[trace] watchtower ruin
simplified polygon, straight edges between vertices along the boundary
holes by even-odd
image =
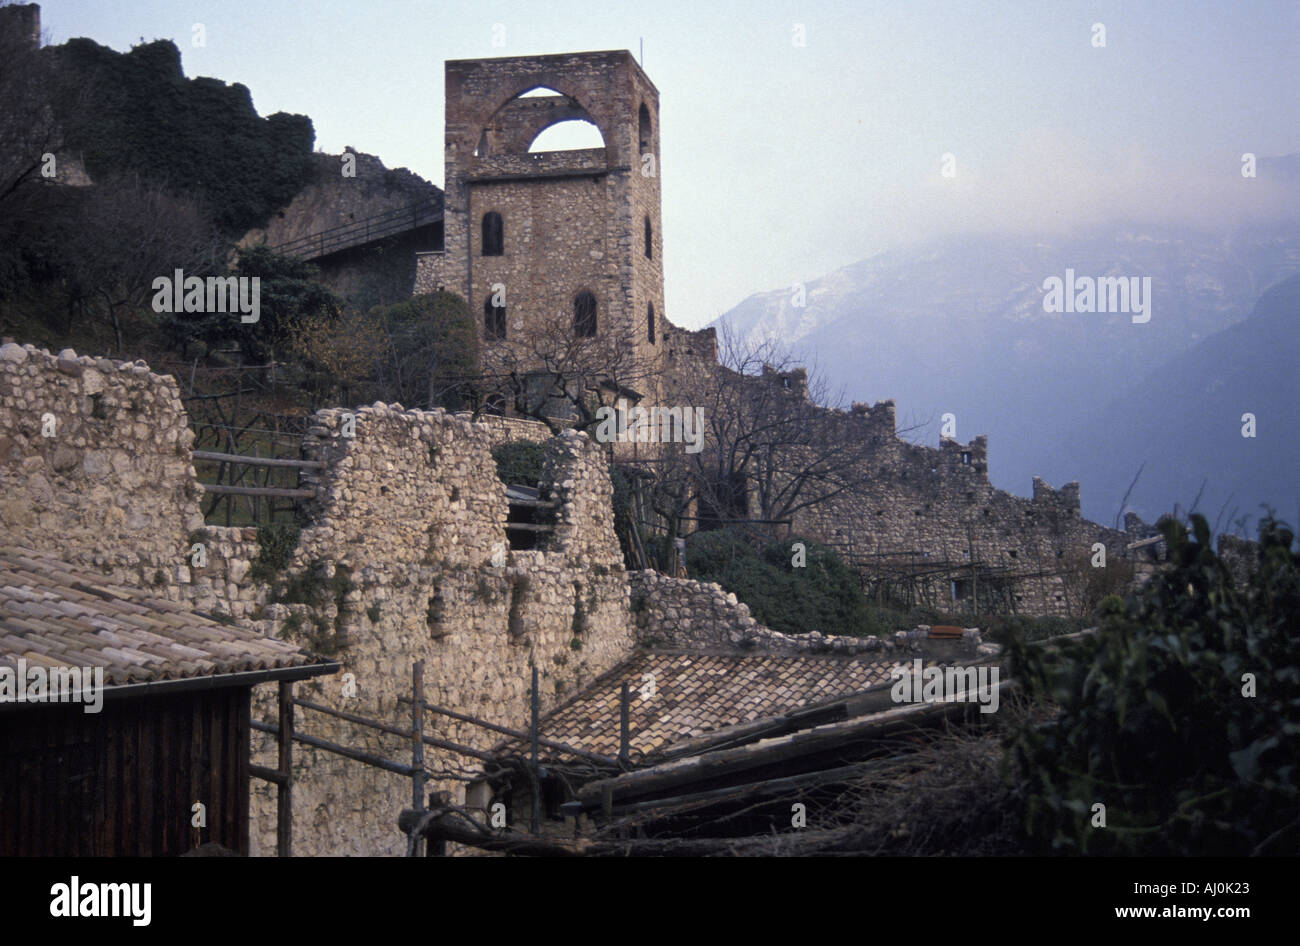
[[[445,249],[419,255],[415,291],[420,294],[442,288],[463,295],[476,317],[485,353],[507,345],[523,352],[543,332],[562,324],[647,366],[646,379],[658,378],[666,324],[663,296],[658,91],[628,51],[607,51],[554,55],[450,61],[446,63]],[[560,122],[588,121],[600,134],[604,147],[558,151],[529,151],[542,133]]]

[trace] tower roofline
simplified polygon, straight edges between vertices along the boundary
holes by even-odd
[[[657,94],[658,89],[630,51],[626,49],[611,49],[613,50],[583,51],[566,53],[522,56],[469,58],[463,59],[450,59],[445,61],[445,68],[449,71],[452,67],[478,64],[503,65],[526,65],[530,64],[545,65],[557,64],[578,59],[616,61],[627,60],[636,72]]]

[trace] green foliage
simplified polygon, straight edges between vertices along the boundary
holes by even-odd
[[[1162,526],[1170,548],[1170,566],[1124,601],[1108,596],[1098,636],[1050,652],[1011,640],[1013,671],[1033,697],[1059,705],[1060,713],[1048,726],[1020,726],[1009,741],[1011,757],[1026,774],[1026,828],[1040,849],[1073,852],[1187,856],[1293,853],[1300,844],[1300,611],[1300,559],[1291,530],[1270,517],[1261,523],[1259,567],[1239,586],[1213,549],[1206,519],[1196,514],[1188,527],[1171,519]],[[1093,804],[1106,805],[1106,828],[1091,826]],[[1254,675],[1256,695],[1245,695],[1244,674]]]
[[[858,577],[833,550],[797,536],[758,544],[739,528],[697,533],[688,540],[686,555],[688,573],[697,580],[716,582],[747,604],[756,620],[783,633],[804,633],[815,630],[825,634],[861,636],[877,632]],[[806,564],[802,567],[792,567],[792,544],[802,542],[806,549]]]
[[[295,523],[270,523],[258,526],[259,554],[251,566],[249,574],[254,581],[269,582],[288,567],[299,541],[300,529]]]
[[[462,409],[465,405],[463,398],[467,379],[477,373],[478,355],[478,329],[465,300],[454,293],[441,291],[417,296],[401,302],[371,309],[368,317],[380,327],[388,345],[378,367],[377,382],[388,397],[408,407]]]
[[[313,653],[320,656],[333,656],[340,652],[346,644],[346,639],[328,620],[318,616],[310,619],[310,624],[301,612],[292,612],[284,621],[281,630],[286,637],[299,640]]]
[[[82,38],[51,49],[61,67],[88,89],[91,101],[83,112],[59,116],[68,128],[71,143],[81,152],[93,179],[131,171],[200,197],[220,229],[232,237],[264,224],[272,212],[288,204],[308,180],[314,136],[313,124],[306,116],[277,113],[264,119],[258,116],[247,87],[207,78],[185,79],[179,49],[169,40],[157,40],[121,53]]]
[[[515,441],[498,445],[491,450],[496,463],[498,475],[503,483],[537,487],[543,478],[546,449],[543,444],[532,441]]]
[[[201,340],[211,349],[229,340],[237,341],[251,363],[265,363],[277,357],[283,360],[290,350],[294,332],[303,318],[323,314],[337,319],[340,311],[338,298],[320,281],[318,268],[300,260],[276,254],[263,244],[238,250],[236,263],[228,275],[259,278],[259,321],[245,324],[229,313],[179,313],[172,316],[174,334],[182,341]]]
[[[959,626],[980,626],[984,640],[1000,643],[1004,643],[1014,639],[1026,642],[1045,640],[1078,632],[1097,623],[1096,617],[1074,618],[1054,616],[996,615],[973,617],[968,615],[961,619],[922,621],[916,623],[945,624],[955,624]]]

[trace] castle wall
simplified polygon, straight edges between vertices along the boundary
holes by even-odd
[[[874,562],[910,563],[921,573],[946,564],[954,569],[936,578],[938,606],[953,610],[972,610],[973,599],[979,597],[981,610],[998,607],[1028,614],[1078,614],[1081,590],[1076,579],[1060,573],[1090,565],[1094,542],[1105,545],[1108,564],[1126,559],[1127,535],[1081,518],[1077,482],[1055,489],[1035,477],[1032,498],[1026,499],[992,487],[988,475],[987,439],[981,436],[966,444],[943,438],[938,448],[907,443],[896,435],[893,401],[869,407],[855,404],[852,413],[822,411],[827,422],[850,427],[843,435],[861,437],[874,448],[858,467],[856,487],[795,516],[794,530],[828,542],[869,570]],[[978,574],[973,580],[960,570],[973,562],[992,569],[991,575],[1010,577],[1010,586],[1000,600],[991,581],[981,594]]]

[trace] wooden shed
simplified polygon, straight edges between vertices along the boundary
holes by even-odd
[[[318,659],[287,643],[141,590],[106,584],[98,574],[26,548],[0,547],[0,856],[179,855],[209,841],[247,854],[249,834],[250,691],[253,684],[300,679],[337,672],[339,664]]]

